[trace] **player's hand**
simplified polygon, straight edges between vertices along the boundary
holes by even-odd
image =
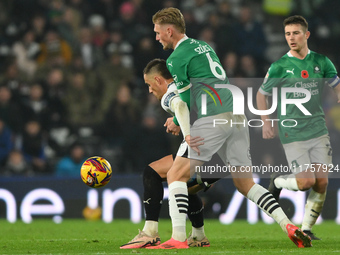
[[[185,140],[190,147],[196,152],[197,152],[199,156],[200,154],[199,146],[204,144],[203,140],[205,139],[203,138],[198,136],[194,137],[193,137],[189,135],[188,134],[185,138]]]
[[[273,139],[275,137],[275,133],[274,128],[271,123],[267,123],[265,122],[262,128],[262,131],[263,139]]]
[[[178,136],[180,132],[180,127],[176,125],[173,121],[173,117],[169,118],[165,121],[164,127],[168,128],[166,130],[167,133],[172,133],[170,134],[174,135]]]

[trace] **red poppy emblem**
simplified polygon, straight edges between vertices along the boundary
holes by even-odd
[[[301,77],[305,79],[309,77],[308,71],[306,70],[302,70],[301,73]]]

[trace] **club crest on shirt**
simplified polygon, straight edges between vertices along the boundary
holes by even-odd
[[[318,66],[314,66],[314,73],[320,73],[321,71],[320,67]]]

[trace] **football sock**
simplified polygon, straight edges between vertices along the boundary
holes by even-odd
[[[158,232],[158,221],[154,221],[146,220],[144,225],[143,232],[144,232],[148,235],[151,236],[155,236]]]
[[[315,192],[312,188],[310,193],[309,193],[305,207],[305,211],[301,229],[304,230],[311,230],[322,210],[323,206],[326,196],[326,192],[322,194]]]
[[[179,181],[175,181],[168,185],[169,191],[169,213],[171,218],[173,230],[172,235],[174,239],[182,242],[186,240],[186,217],[188,210],[188,196],[187,183]]]
[[[161,208],[163,199],[164,187],[163,189],[162,179],[156,171],[149,166],[147,166],[144,170],[143,176],[144,196],[143,202],[145,209],[146,216],[146,220],[143,231],[147,234],[153,236],[158,232],[158,221]]]
[[[288,224],[292,224],[290,220],[287,217],[278,203],[270,192],[259,184],[254,184],[247,194],[247,198],[256,203],[258,207],[268,215],[274,219],[281,227],[285,233],[287,233],[286,226]]]
[[[280,189],[284,188],[290,190],[294,191],[298,191],[299,189],[297,183],[296,178],[294,174],[291,174],[287,175],[282,175],[276,178],[274,181],[275,186]]]
[[[203,239],[205,235],[204,230],[204,225],[203,227],[204,221],[204,217],[203,213],[204,211],[204,207],[201,198],[196,194],[192,195],[189,195],[188,217],[192,224],[192,235],[193,237],[197,237],[198,241]]]

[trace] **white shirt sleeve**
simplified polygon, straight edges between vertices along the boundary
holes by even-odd
[[[171,109],[173,109],[176,117],[180,126],[184,138],[184,140],[187,135],[190,135],[190,115],[189,110],[187,104],[178,97],[174,97],[171,101]]]

